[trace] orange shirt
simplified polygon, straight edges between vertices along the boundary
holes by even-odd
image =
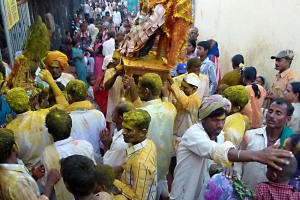
[[[266,96],[266,92],[264,88],[261,85],[257,85],[261,94],[261,96],[259,99],[256,97],[255,96],[254,90],[252,89],[252,85],[247,85],[246,88],[248,90],[250,98],[250,102],[252,110],[252,117],[251,124],[251,128],[258,128],[262,127],[263,119],[263,114],[261,109],[265,98]]]
[[[286,90],[287,86],[290,82],[299,81],[297,74],[289,68],[290,69],[288,69],[281,73],[277,73],[276,75],[276,79],[272,85],[271,91],[274,95],[274,97],[279,97],[279,96],[283,97],[284,95],[284,91]]]

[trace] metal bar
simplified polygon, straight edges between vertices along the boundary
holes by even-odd
[[[11,41],[9,33],[7,21],[5,8],[4,5],[4,1],[2,0],[0,0],[0,6],[1,12],[3,23],[4,30],[7,44],[9,56],[10,66],[14,65],[13,64],[13,55],[12,50]]]

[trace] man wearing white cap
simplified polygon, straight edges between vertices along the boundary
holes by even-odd
[[[177,85],[171,77],[167,78],[171,86],[172,92],[175,97],[176,101],[175,106],[177,110],[177,115],[175,119],[174,134],[178,137],[182,137],[185,131],[191,126],[197,122],[198,118],[197,119],[198,110],[201,104],[201,100],[197,94],[198,87],[200,86],[201,82],[200,78],[194,73],[190,73],[185,75],[182,82],[180,87]]]
[[[279,71],[276,75],[276,80],[273,82],[272,87],[267,96],[267,98],[273,99],[273,98],[282,96],[283,98],[284,94],[285,89],[286,91],[287,86],[290,82],[299,81],[299,79],[297,75],[294,71],[291,70],[290,66],[294,57],[294,52],[291,50],[284,50],[279,52],[276,56],[271,56],[271,59],[275,59],[275,69]]]

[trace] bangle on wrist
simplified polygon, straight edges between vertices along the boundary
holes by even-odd
[[[237,156],[238,161],[240,161],[240,154],[241,150],[239,150]]]

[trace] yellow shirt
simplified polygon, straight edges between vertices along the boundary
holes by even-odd
[[[127,151],[127,155],[125,167],[124,171],[121,178],[121,181],[117,180],[114,181],[114,185],[118,188],[125,197],[129,199],[140,200],[156,200],[156,192],[157,170],[157,159],[156,148],[154,144],[151,140],[147,139],[142,142],[128,148]]]
[[[177,84],[172,84],[171,89],[172,87],[173,93],[177,101],[175,105],[177,110],[177,114],[175,120],[174,130],[174,134],[179,137],[182,137],[185,132],[187,129],[198,121],[198,111],[201,104],[201,101],[197,93],[191,94],[193,95],[188,96],[179,88]]]
[[[286,90],[287,86],[290,82],[299,81],[299,79],[296,73],[289,68],[290,69],[288,69],[281,73],[276,74],[276,79],[272,85],[271,91],[275,97],[279,97],[279,96],[283,97],[284,95],[284,91]]]

